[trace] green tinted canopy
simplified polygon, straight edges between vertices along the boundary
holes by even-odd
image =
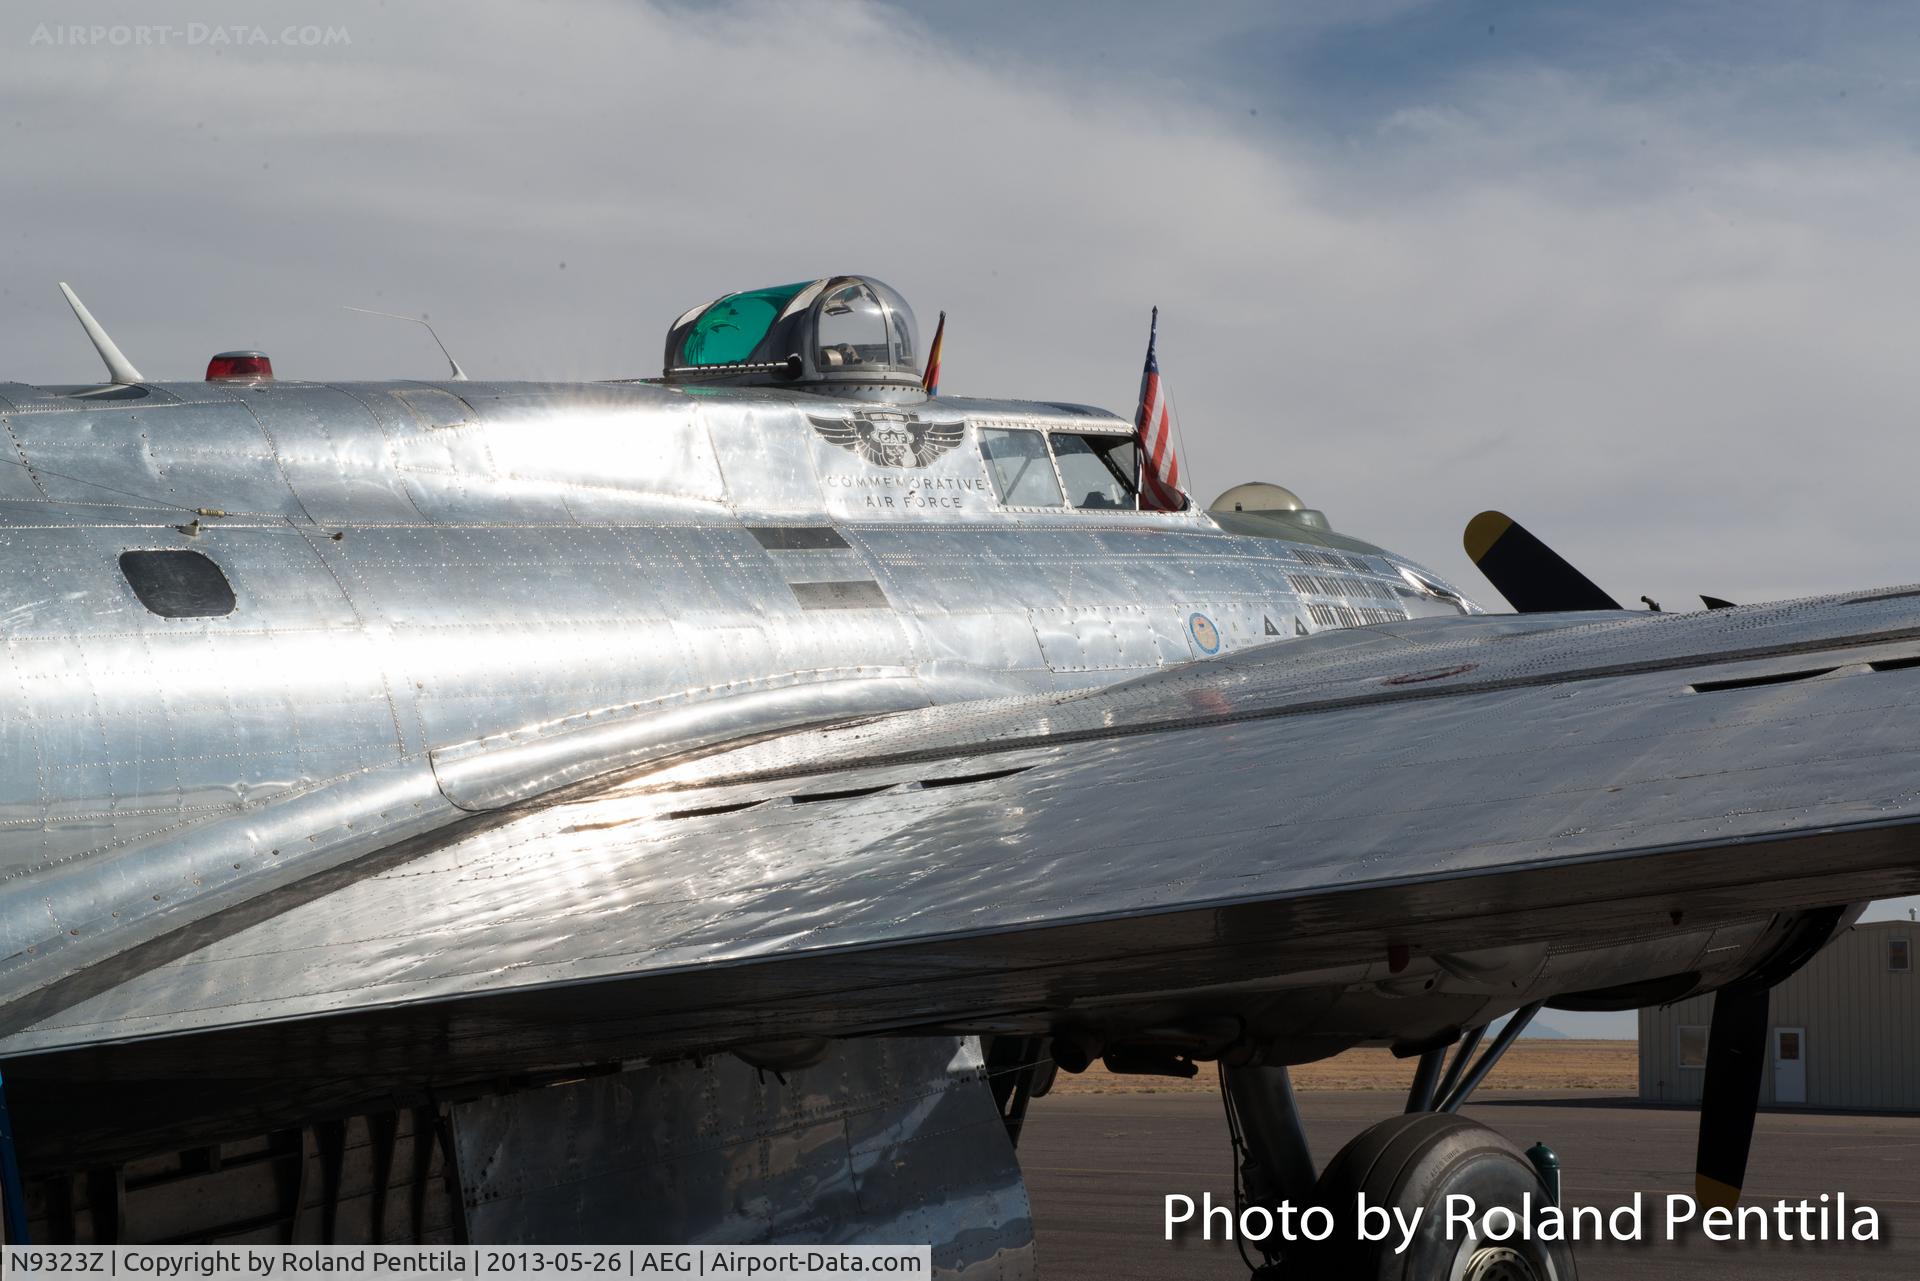
[[[787,304],[811,282],[800,282],[728,295],[709,305],[688,330],[681,352],[683,363],[689,366],[711,366],[741,363],[748,359]]]

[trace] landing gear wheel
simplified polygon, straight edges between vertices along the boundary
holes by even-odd
[[[1514,1144],[1485,1126],[1449,1113],[1416,1113],[1391,1118],[1368,1129],[1341,1150],[1317,1182],[1315,1200],[1333,1213],[1337,1228],[1308,1275],[1338,1277],[1345,1281],[1575,1281],[1577,1274],[1567,1243],[1529,1239],[1520,1231],[1500,1241],[1479,1234],[1489,1208],[1503,1207],[1522,1223],[1528,1193],[1536,1226],[1550,1199],[1532,1163]],[[1398,1226],[1381,1243],[1360,1240],[1356,1201],[1363,1193],[1368,1205],[1409,1215],[1417,1208],[1423,1213],[1411,1244],[1400,1255],[1393,1252],[1402,1239]],[[1473,1199],[1475,1227],[1448,1240],[1447,1214],[1450,1195]]]

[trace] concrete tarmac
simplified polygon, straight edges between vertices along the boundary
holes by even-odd
[[[1545,1140],[1563,1160],[1565,1203],[1613,1209],[1643,1192],[1648,1245],[1604,1243],[1577,1246],[1582,1281],[1786,1281],[1920,1276],[1920,1116],[1846,1115],[1802,1111],[1762,1113],[1757,1126],[1744,1205],[1846,1192],[1849,1202],[1878,1210],[1881,1242],[1873,1246],[1846,1242],[1715,1244],[1696,1237],[1679,1246],[1662,1240],[1664,1196],[1691,1190],[1697,1114],[1603,1094],[1482,1091],[1463,1112],[1526,1147]],[[1163,1235],[1164,1196],[1175,1192],[1232,1205],[1231,1163],[1219,1098],[1200,1094],[1084,1094],[1035,1100],[1018,1149],[1033,1204],[1041,1271],[1048,1281],[1232,1281],[1246,1272],[1233,1244],[1222,1242],[1167,1242]],[[1397,1109],[1399,1098],[1388,1092],[1310,1092],[1300,1098],[1316,1160],[1322,1166],[1349,1138]]]

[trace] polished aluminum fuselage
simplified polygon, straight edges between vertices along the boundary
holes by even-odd
[[[303,384],[266,382],[86,390],[0,384],[7,462],[0,473],[0,859],[0,955],[19,957],[70,949],[67,972],[123,949],[190,898],[201,910],[592,776],[783,728],[953,701],[1085,687],[1319,630],[1328,619],[1404,617],[1408,596],[1397,558],[1226,533],[1207,514],[1002,507],[976,444],[982,427],[1040,427],[1124,435],[1123,421],[1074,406],[942,399],[915,407],[920,416],[966,427],[959,445],[923,464],[870,460],[816,425],[874,407],[797,392],[687,392],[643,384]],[[231,584],[236,607],[223,617],[161,617],[142,605],[117,563],[124,551],[188,549],[214,560]]]
[[[1428,571],[1370,545],[1279,523],[1242,535],[1207,513],[1003,506],[978,443],[982,431],[1039,430],[1126,437],[1127,423],[1079,406],[950,399],[879,407],[935,424],[941,449],[856,448],[849,424],[877,406],[791,391],[684,391],[645,384],[259,384],[156,384],[99,393],[0,384],[8,463],[0,471],[0,1041],[179,954],[140,950],[232,907],[272,914],[278,892],[450,839],[577,785],[783,731],[926,707],[1081,690],[1342,626],[1476,610]],[[168,618],[145,607],[119,565],[126,551],[190,550],[215,562],[233,589],[231,613]],[[1709,943],[1688,933],[1654,950],[1602,936],[1565,940],[1590,987],[1672,972]],[[1317,997],[1282,1034],[1375,1039],[1458,1016],[1417,1002],[1336,1019]],[[1525,955],[1495,964],[1500,982],[1475,998],[1485,1017],[1566,985]],[[1317,991],[1372,990],[1359,970],[1306,979]],[[48,1027],[12,1044],[62,1044],[76,1034]],[[228,993],[221,1020],[247,1019],[246,1001]]]

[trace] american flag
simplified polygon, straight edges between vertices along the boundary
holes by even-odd
[[[1136,447],[1140,457],[1138,502],[1140,510],[1179,511],[1186,507],[1187,499],[1179,487],[1179,464],[1173,438],[1172,415],[1157,364],[1157,310],[1155,306],[1153,315],[1136,419]]]

